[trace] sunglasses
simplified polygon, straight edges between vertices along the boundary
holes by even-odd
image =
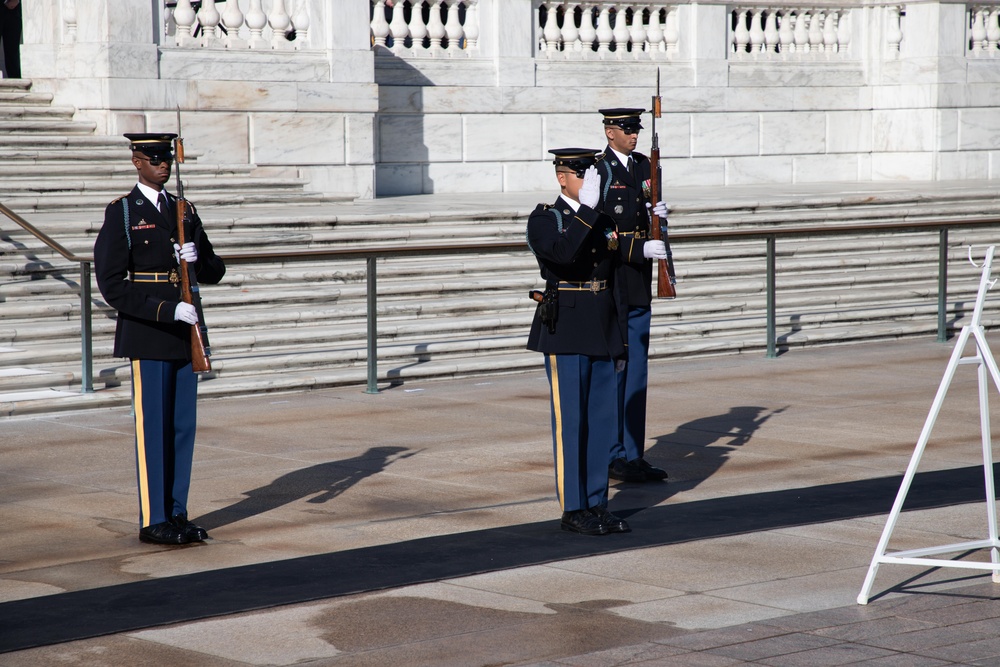
[[[631,127],[627,128],[623,128],[618,126],[613,126],[622,131],[626,135],[639,135],[640,129]]]
[[[149,162],[150,166],[157,166],[163,163],[172,164],[174,160],[173,156],[159,157],[150,157],[148,158],[135,156],[137,160],[138,159]]]

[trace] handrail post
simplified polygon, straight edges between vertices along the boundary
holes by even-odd
[[[776,236],[771,234],[766,237],[767,246],[766,271],[766,292],[767,330],[766,334],[767,340],[767,358],[776,358],[777,354],[776,345],[776,299],[775,256]]]
[[[937,313],[938,317],[937,332],[937,342],[946,342],[947,338],[947,325],[946,321],[947,309],[947,264],[948,242],[948,228],[942,227],[939,231],[938,285],[938,298]]]
[[[92,323],[91,291],[91,269],[89,261],[81,262],[80,279],[81,323],[81,361],[82,365],[81,374],[81,393],[93,393],[93,387]]]
[[[379,394],[377,383],[377,301],[376,256],[372,255],[367,258],[366,263],[367,307],[367,385],[365,394]]]

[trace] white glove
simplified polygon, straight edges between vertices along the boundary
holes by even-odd
[[[596,208],[599,202],[600,190],[600,177],[596,168],[592,164],[585,172],[582,185],[579,192],[579,200],[581,204],[592,208]]]
[[[659,201],[652,209],[652,213],[656,216],[661,219],[665,219],[668,214],[668,208],[665,202]]]
[[[193,325],[197,324],[198,320],[197,312],[194,306],[185,302],[179,302],[175,308],[174,319],[189,324]]]
[[[181,259],[191,264],[195,263],[198,258],[197,248],[193,242],[188,242],[181,246],[175,243],[174,244],[174,250],[175,258],[179,264]]]
[[[661,240],[649,240],[644,243],[643,248],[643,257],[650,259],[666,259],[667,257],[665,243]]]

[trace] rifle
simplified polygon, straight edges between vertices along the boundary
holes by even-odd
[[[194,372],[202,373],[211,371],[211,363],[209,358],[211,354],[207,327],[205,323],[199,288],[196,276],[186,260],[179,258],[182,300],[196,308],[199,322],[191,327],[192,368]],[[180,164],[184,162],[183,140],[180,135],[180,112],[178,107],[177,112],[178,136],[174,139],[177,190],[178,194],[176,205],[177,241],[179,246],[185,245],[185,221],[188,216],[187,203],[184,196],[180,170]]]
[[[667,257],[658,261],[657,284],[657,298],[676,298],[676,279],[668,236],[666,219],[661,220],[656,214],[651,213],[651,235],[654,240],[662,240],[665,244]],[[651,196],[654,205],[662,200],[662,176],[659,162],[660,158],[658,135],[656,131],[656,119],[661,117],[660,76],[660,71],[658,67],[657,72],[657,86],[656,93],[652,98],[652,144],[650,156],[651,170],[650,186]]]

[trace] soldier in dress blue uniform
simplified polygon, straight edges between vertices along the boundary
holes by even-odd
[[[652,293],[651,285],[653,260],[666,258],[665,242],[651,239],[649,209],[652,205],[650,189],[651,163],[647,157],[634,151],[640,130],[642,109],[630,108],[600,109],[609,146],[598,159],[597,168],[601,178],[601,211],[615,220],[622,254],[621,278],[628,302],[627,335],[627,364],[623,373],[619,374],[619,429],[612,447],[609,465],[609,477],[630,482],[666,480],[667,472],[648,463],[644,458],[649,343]],[[666,206],[658,201],[655,212],[662,217],[666,218]]]
[[[547,289],[535,313],[528,339],[528,349],[543,352],[551,391],[551,414],[557,493],[562,512],[561,529],[587,535],[629,531],[628,524],[608,511],[608,448],[617,433],[616,365],[624,359],[624,332],[621,296],[614,283],[619,259],[618,240],[613,221],[597,212],[600,179],[594,167],[596,150],[569,148],[551,150],[562,195],[551,206],[540,204],[530,216],[527,226],[527,241],[538,262]]]
[[[188,203],[184,246],[177,245],[177,198],[165,190],[173,160],[171,144],[175,134],[127,134],[132,152],[132,162],[137,170],[138,183],[129,194],[112,201],[105,210],[105,221],[94,245],[96,283],[108,304],[118,311],[114,355],[131,359],[138,487],[140,503],[140,541],[175,545],[204,541],[208,532],[188,520],[187,503],[195,439],[197,382],[191,363],[191,326],[199,321],[195,307],[181,300],[179,262],[182,257],[193,269],[199,283],[214,284],[220,282],[226,270],[223,261],[215,254],[196,211]]]

